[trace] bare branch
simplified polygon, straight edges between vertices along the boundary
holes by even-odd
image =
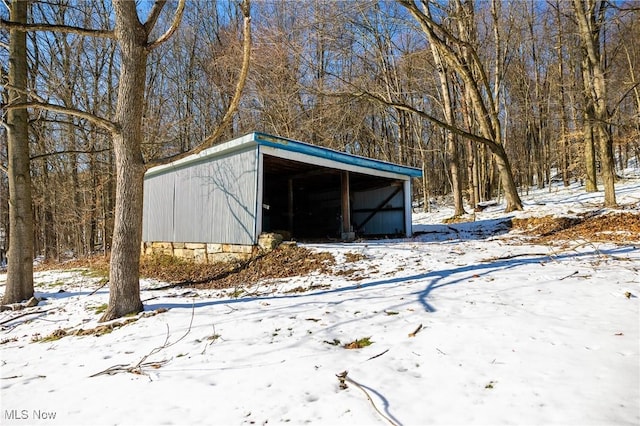
[[[28,90],[22,89],[8,83],[2,85],[5,90],[11,90],[18,93],[23,94],[25,94],[35,99],[39,102],[43,103],[47,102],[43,98],[38,95],[32,90]]]
[[[476,48],[471,43],[456,36],[449,31],[442,25],[437,23],[428,12],[428,6],[424,3],[425,12],[421,11],[412,0],[399,0],[400,4],[406,8],[420,25],[424,33],[429,35],[431,41],[436,43],[440,52],[451,66],[457,71],[471,90],[471,95],[479,101],[482,97],[478,85],[474,83],[477,79],[473,74],[469,63],[451,48],[448,42],[465,49],[470,54],[471,58],[476,65],[475,69],[480,75],[479,82],[485,90],[481,92],[486,94],[490,106],[496,105],[488,78]],[[474,107],[477,111],[479,117],[488,117],[494,127],[488,126],[488,130],[495,139],[495,133],[496,125],[499,121],[494,108],[487,108],[484,102],[474,102]]]
[[[94,150],[90,151],[78,150],[69,150],[46,153],[35,155],[30,157],[31,161],[45,157],[49,157],[57,155],[70,154],[92,154],[110,151],[112,148],[105,148],[107,149]]]
[[[118,132],[119,128],[117,124],[109,120],[97,116],[88,112],[72,108],[41,102],[25,102],[27,103],[22,103],[4,106],[6,111],[23,108],[37,108],[70,115],[85,119],[99,126],[104,128],[113,133]]]
[[[168,40],[175,32],[178,28],[181,22],[185,6],[185,0],[179,0],[179,2],[171,25],[164,34],[148,45],[148,50],[152,50]]]
[[[378,95],[367,92],[362,92],[357,94],[357,95],[395,109],[412,113],[433,123],[449,131],[462,137],[478,143],[484,144],[492,150],[498,148],[496,142],[492,140],[466,131],[455,126],[449,124],[429,114],[410,105],[389,101]]]
[[[147,167],[151,167],[164,164],[181,159],[190,155],[196,154],[211,146],[222,133],[225,128],[230,122],[238,107],[247,78],[250,64],[251,48],[252,43],[251,30],[250,0],[243,0],[240,6],[244,16],[243,25],[243,56],[242,65],[235,92],[227,110],[221,121],[211,134],[202,141],[199,145],[188,151],[168,157],[154,160],[147,162]]]
[[[633,84],[620,98],[618,102],[615,105],[615,106],[610,113],[611,117],[616,114],[617,111],[620,106],[627,96],[638,87],[640,86],[640,82],[636,82],[638,83]]]
[[[159,17],[162,10],[166,3],[166,0],[156,0],[153,5],[153,6],[145,23],[144,24],[145,31],[150,34],[156,23]]]
[[[13,29],[27,32],[38,31],[47,31],[76,34],[93,37],[115,39],[115,34],[113,30],[108,30],[90,29],[79,27],[64,25],[42,24],[22,24],[4,20],[0,20],[0,28]]]

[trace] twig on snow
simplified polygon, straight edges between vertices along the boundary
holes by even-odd
[[[409,333],[408,337],[415,337],[417,333],[421,331],[423,327],[423,325],[421,324],[411,333]]]
[[[480,262],[492,262],[500,260],[508,260],[520,257],[539,256],[547,256],[552,257],[547,253],[519,253],[521,254],[516,254],[497,257],[493,257],[484,259],[481,259]]]
[[[388,349],[386,349],[386,350],[378,354],[371,357],[366,360],[367,361],[377,358],[385,354],[390,350]]]
[[[93,291],[87,295],[87,297],[90,296],[94,295],[96,293],[101,289],[106,286],[109,282],[109,280],[106,280],[97,288]]]
[[[364,388],[364,387],[354,380],[348,377],[348,373],[346,370],[336,375],[340,383],[340,389],[346,389],[347,387],[346,381],[352,384],[361,390],[366,396],[368,400],[378,414],[393,426],[399,426],[399,424],[386,415],[378,408],[369,394]]]
[[[579,271],[574,271],[574,272],[570,274],[559,279],[559,281],[560,281],[573,276],[579,273]]]

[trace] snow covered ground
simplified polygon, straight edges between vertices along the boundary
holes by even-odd
[[[35,309],[44,312],[9,320],[20,312],[0,313],[1,425],[54,424],[64,425],[255,424],[417,424],[640,425],[640,241],[620,245],[572,241],[564,248],[532,244],[503,226],[506,217],[574,214],[599,208],[603,193],[587,194],[575,187],[530,192],[524,196],[526,211],[504,215],[500,204],[476,214],[476,222],[449,226],[440,222],[452,212],[446,208],[415,216],[415,230],[423,233],[411,239],[308,245],[312,249],[332,252],[340,262],[336,270],[356,269],[352,275],[312,275],[251,286],[252,297],[235,298],[231,291],[177,289],[153,291],[158,282],[142,282],[146,311],[131,322],[98,335],[50,337],[57,330],[73,331],[98,327],[99,312],[108,299],[106,287],[97,291],[99,279],[84,271],[37,272],[37,296],[47,298]],[[629,179],[618,186],[618,201],[637,213],[640,206],[640,179]],[[368,337],[372,345],[346,350],[345,344]],[[287,293],[295,287],[313,288],[307,292]],[[364,258],[355,262],[346,261],[355,254]],[[7,276],[0,275],[0,293]]]

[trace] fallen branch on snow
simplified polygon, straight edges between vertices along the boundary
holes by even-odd
[[[173,342],[169,343],[170,334],[169,327],[167,323],[167,334],[164,343],[160,346],[153,348],[149,353],[145,355],[135,364],[117,364],[97,373],[91,375],[88,377],[96,377],[102,375],[112,375],[120,373],[129,373],[149,376],[145,369],[152,368],[156,369],[162,367],[170,361],[169,359],[165,359],[158,361],[147,361],[148,358],[176,344],[184,339],[190,333],[193,323],[195,311],[195,304],[192,308],[192,313],[189,326],[185,333],[179,338]]]
[[[507,260],[516,258],[521,257],[545,256],[551,257],[552,256],[548,253],[523,253],[519,254],[516,254],[497,257],[493,257],[484,259],[481,259],[480,262],[492,262],[500,260]]]
[[[20,314],[11,316],[12,317],[0,321],[0,325],[3,325],[10,322],[25,316],[39,314],[48,312],[57,308],[49,308],[51,309],[42,310],[42,309],[29,312],[24,312]]]

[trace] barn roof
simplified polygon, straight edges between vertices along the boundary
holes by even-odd
[[[204,162],[211,158],[229,154],[235,151],[244,150],[253,146],[264,146],[294,153],[298,153],[347,165],[354,166],[413,177],[419,177],[423,175],[420,169],[355,155],[290,139],[258,132],[254,132],[227,142],[214,146],[196,154],[166,165],[154,167],[147,172],[147,177],[178,168],[186,167],[192,164]]]

